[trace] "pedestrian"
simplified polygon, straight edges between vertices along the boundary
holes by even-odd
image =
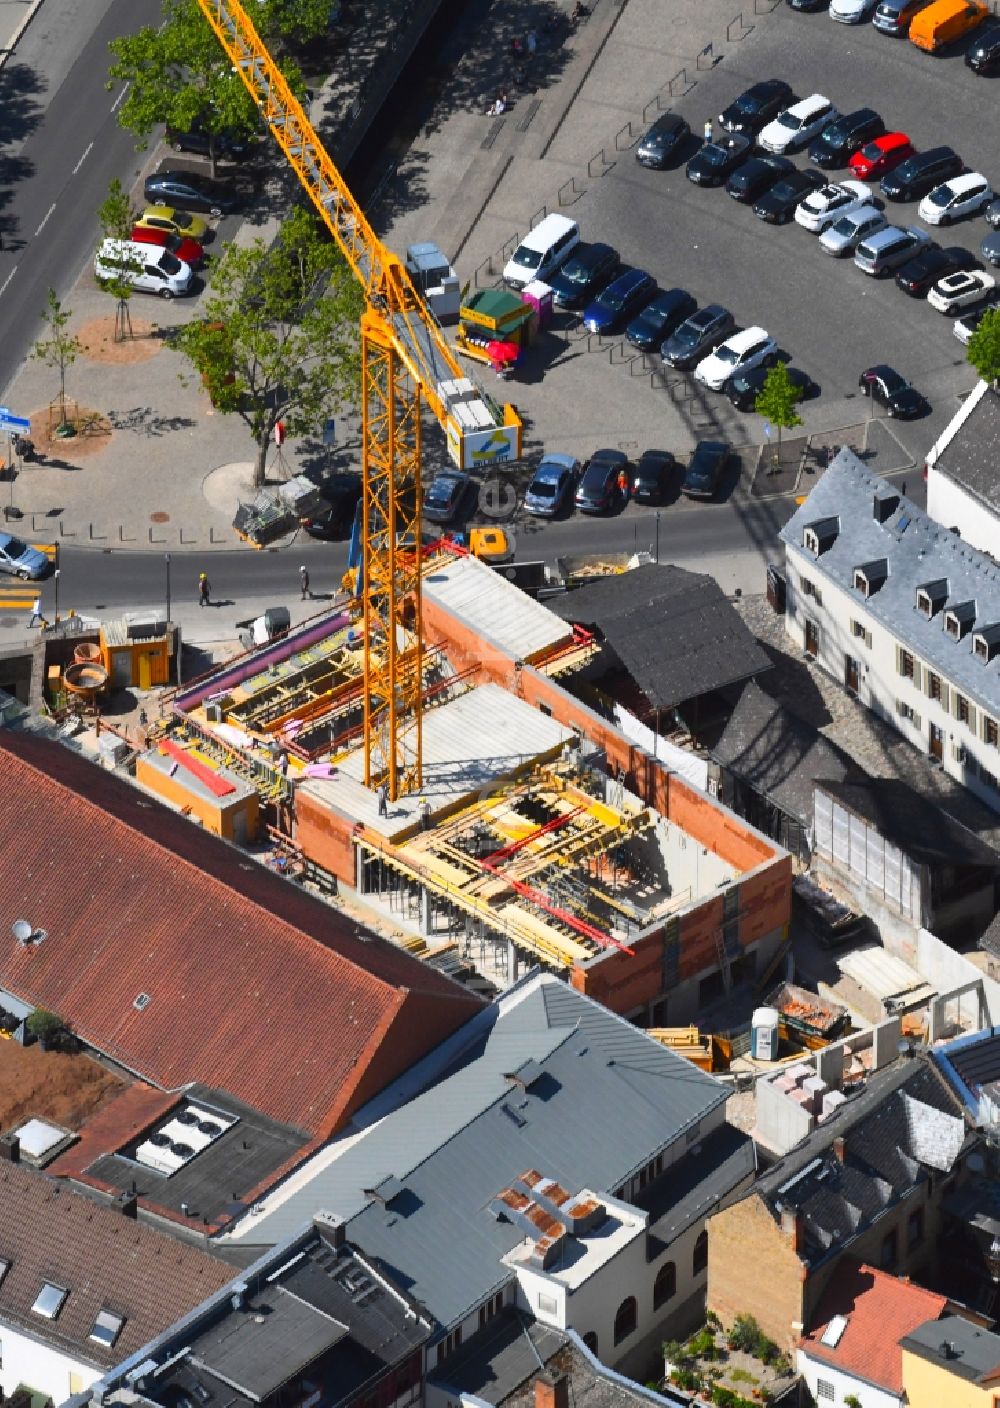
[[[198,587],[199,597],[199,606],[203,607],[210,604],[210,584],[206,572],[201,572],[199,575]]]
[[[902,480],[900,486],[901,490],[901,494],[904,498],[906,495],[906,481]]]
[[[301,600],[312,599],[312,593],[310,587],[310,582],[309,573],[303,564],[300,568]]]
[[[40,609],[41,601],[41,597],[36,597],[33,603],[31,616],[29,620],[29,628],[34,627],[37,623],[41,625],[45,625],[45,619],[42,614]]]
[[[287,777],[289,766],[289,759],[287,751],[283,748],[281,748],[278,755],[278,769],[282,777]]]
[[[386,782],[384,780],[379,787],[377,792],[378,802],[378,813],[379,817],[388,817],[388,790]]]
[[[430,829],[431,819],[431,811],[430,806],[426,798],[420,798],[419,811],[420,826],[422,831],[426,831]]]
[[[626,470],[622,468],[619,472],[617,479],[617,485],[619,493],[623,501],[629,497],[629,478]]]
[[[714,135],[713,124],[711,117],[705,121],[704,128],[704,142],[707,144],[712,144]]]

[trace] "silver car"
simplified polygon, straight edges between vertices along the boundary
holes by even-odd
[[[0,532],[0,571],[26,579],[39,579],[44,575],[49,565],[49,558],[42,552],[10,534]]]
[[[821,234],[818,243],[825,252],[835,257],[841,257],[853,252],[864,239],[887,226],[888,222],[883,212],[869,203],[860,208],[840,217]]]

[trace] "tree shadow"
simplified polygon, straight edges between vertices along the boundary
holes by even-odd
[[[112,410],[108,412],[108,419],[114,430],[132,431],[150,437],[158,438],[174,431],[193,428],[197,421],[187,416],[165,416],[157,415],[150,406],[130,408],[126,411]]]
[[[10,62],[0,72],[0,144],[12,145],[22,141],[37,129],[42,115],[42,105],[35,99],[47,89],[48,83],[37,71],[24,63]]]

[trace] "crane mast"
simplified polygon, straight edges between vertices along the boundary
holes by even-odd
[[[255,101],[264,120],[364,290],[367,306],[361,320],[362,404],[362,581],[363,585],[365,785],[373,789],[385,782],[391,800],[420,789],[422,772],[423,637],[421,607],[421,407],[425,403],[445,431],[450,452],[461,466],[490,456],[482,428],[484,418],[501,453],[521,454],[521,422],[512,406],[499,407],[471,385],[441,329],[416,290],[402,261],[379,240],[238,0],[197,0],[200,8]],[[479,414],[477,435],[468,433],[467,406],[470,396]]]

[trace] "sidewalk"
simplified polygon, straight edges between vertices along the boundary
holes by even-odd
[[[4,0],[0,7],[0,70],[4,67],[16,48],[18,41],[43,3],[43,0]]]

